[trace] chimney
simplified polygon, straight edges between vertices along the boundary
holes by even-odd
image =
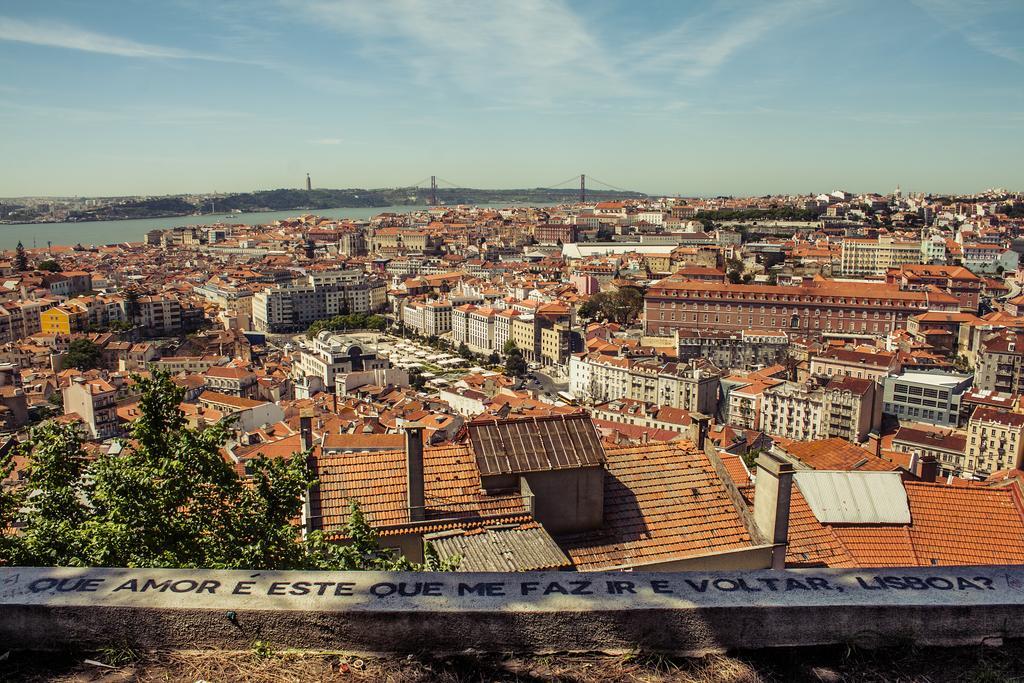
[[[754,516],[755,524],[769,542],[775,546],[772,552],[772,569],[784,569],[788,531],[791,493],[794,469],[791,464],[764,452],[757,458],[756,467]]]
[[[936,481],[938,475],[939,467],[937,460],[934,455],[929,454],[921,457],[919,461],[919,469],[916,473],[921,481],[932,483]]]
[[[312,409],[305,408],[300,411],[300,439],[301,449],[305,451],[311,448],[313,443],[312,430],[312,421],[313,413]]]
[[[696,437],[694,439],[699,450],[704,451],[709,428],[709,416],[695,412],[690,414],[691,424],[695,426]]]
[[[403,427],[405,434],[405,444],[407,487],[407,504],[409,512],[410,521],[422,521],[425,516],[424,466],[423,427],[419,423],[406,423]]]

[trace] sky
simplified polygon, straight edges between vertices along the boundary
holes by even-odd
[[[1020,0],[631,0],[129,0],[28,2],[0,0],[0,196],[166,194],[299,187],[309,172],[316,187],[405,187],[433,174],[462,187],[549,187],[581,173],[615,186],[657,194],[690,195],[887,191],[973,192],[996,186],[1024,191],[1024,1]]]

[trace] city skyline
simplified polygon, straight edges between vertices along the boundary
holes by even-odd
[[[397,187],[434,173],[467,187],[544,187],[584,170],[616,185],[653,194],[718,195],[796,194],[841,187],[854,191],[978,192],[991,187],[1021,188],[1024,175],[1012,162],[1022,151],[1021,80],[1024,52],[1014,40],[1024,26],[1024,11],[1013,3],[926,1],[845,6],[812,0],[791,0],[764,8],[729,2],[705,2],[680,8],[665,2],[636,8],[609,2],[584,5],[546,0],[488,7],[452,2],[288,2],[220,3],[214,8],[182,0],[157,7],[129,4],[81,7],[71,3],[0,10],[0,122],[5,165],[0,176],[4,196],[96,196],[222,192],[301,186],[308,171],[317,187]]]

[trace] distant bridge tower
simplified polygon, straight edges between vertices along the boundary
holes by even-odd
[[[307,173],[306,184],[306,190],[309,191],[312,189],[311,186],[311,180],[310,175],[311,174]]]
[[[437,206],[437,187],[436,176],[432,175],[430,179],[430,206]]]
[[[580,203],[585,203],[586,201],[585,178],[585,174],[580,174]]]

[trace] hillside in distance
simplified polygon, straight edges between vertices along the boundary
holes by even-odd
[[[300,211],[336,208],[367,208],[403,205],[426,205],[430,198],[430,190],[425,188],[343,189],[315,189],[309,190],[284,188],[226,195],[215,199],[215,206],[218,211],[236,210],[246,212],[295,210]],[[201,205],[181,195],[115,203],[71,214],[69,220],[80,221],[182,216],[209,210],[209,201]],[[578,191],[574,189],[507,189],[437,188],[437,199],[440,204],[560,203],[578,201]],[[600,200],[642,198],[645,194],[637,192],[587,190],[587,199]]]

